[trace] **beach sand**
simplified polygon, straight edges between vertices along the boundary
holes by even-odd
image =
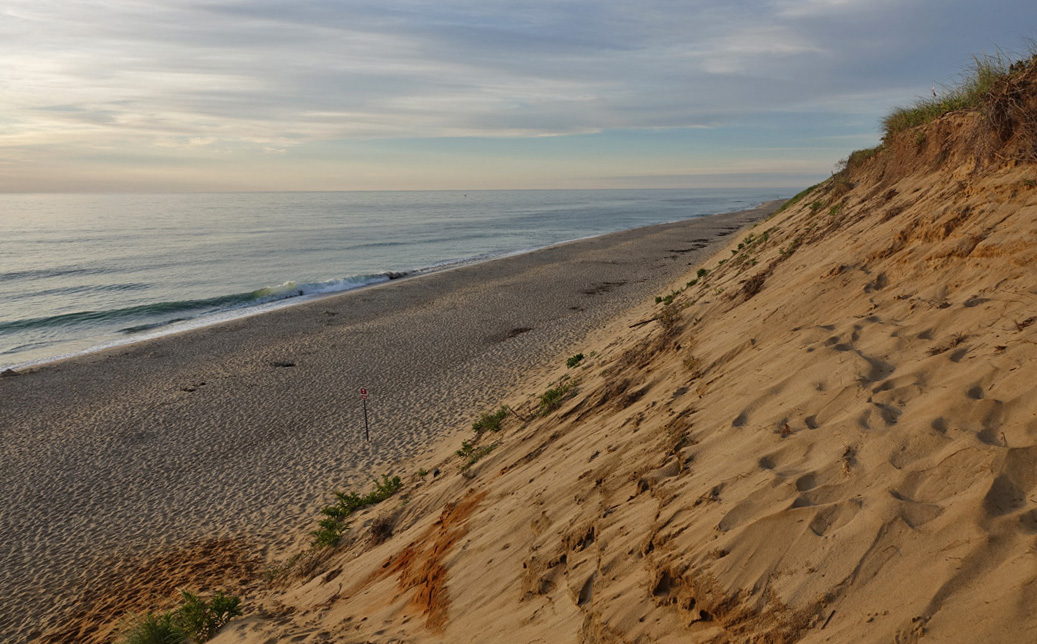
[[[247,583],[270,552],[288,547],[334,489],[365,485],[401,459],[422,455],[435,442],[497,405],[523,378],[635,304],[648,302],[711,254],[727,236],[775,211],[777,202],[753,210],[621,232],[325,298],[228,323],[49,364],[0,379],[0,598],[0,642],[32,641],[47,630],[49,641],[89,634],[53,635],[80,609],[81,592],[97,580],[135,575],[138,588],[169,581],[174,561],[198,562],[198,552],[207,553],[211,568],[182,569],[182,582],[221,575]],[[367,388],[371,442],[366,442],[359,387]],[[136,563],[152,557],[172,556],[164,572]],[[133,604],[100,607],[117,614]]]

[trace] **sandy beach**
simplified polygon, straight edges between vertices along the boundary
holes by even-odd
[[[390,471],[394,462],[417,454],[498,402],[522,378],[631,306],[649,301],[711,254],[727,236],[776,210],[776,202],[754,210],[622,232],[335,296],[241,320],[43,366],[0,379],[0,490],[0,597],[0,641],[30,641],[74,611],[79,589],[102,570],[113,570],[131,554],[138,557],[178,544],[233,543],[242,571],[261,560],[267,548],[286,547],[330,492]],[[371,441],[366,443],[359,387],[367,388]]]

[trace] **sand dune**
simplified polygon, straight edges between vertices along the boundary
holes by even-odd
[[[251,613],[229,625],[214,642],[805,642],[1033,642],[1037,636],[1037,564],[1037,378],[1037,165],[976,151],[984,125],[977,114],[951,114],[919,136],[913,131],[740,236],[701,267],[709,270],[692,285],[694,271],[675,282],[673,303],[644,306],[583,341],[584,363],[569,369],[560,354],[551,373],[531,374],[520,388],[470,412],[470,419],[502,402],[515,410],[500,432],[470,439],[499,447],[468,469],[455,454],[461,435],[396,468],[407,480],[400,496],[358,513],[344,542],[335,548],[302,552],[250,601]],[[539,416],[539,394],[565,382],[573,384],[560,407]],[[436,466],[441,475],[417,475]]]

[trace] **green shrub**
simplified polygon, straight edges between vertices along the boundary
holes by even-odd
[[[328,517],[319,521],[319,529],[310,532],[313,539],[311,545],[318,547],[333,547],[339,543],[345,530],[350,526],[342,520],[332,517]]]
[[[388,498],[401,489],[402,482],[399,476],[393,476],[383,475],[381,481],[375,480],[375,490],[367,495],[362,497],[353,492],[334,492],[338,502],[320,509],[326,518],[321,520],[318,529],[310,532],[314,539],[311,545],[315,547],[325,547],[337,545],[348,526],[346,520],[351,514],[364,507],[376,504]]]
[[[584,355],[582,353],[578,353],[567,359],[566,364],[567,368],[572,368],[577,366],[584,359]]]
[[[375,481],[376,491],[364,498],[364,505],[372,505],[380,502],[390,497],[400,490],[402,486],[402,482],[399,476],[394,476],[390,478],[388,475],[383,475],[381,482]]]
[[[461,449],[457,450],[456,454],[467,461],[463,464],[462,469],[467,469],[498,447],[500,443],[494,443],[487,445],[477,447],[467,440],[463,440]]]
[[[457,455],[462,458],[466,458],[472,455],[475,450],[475,446],[467,439],[462,441],[461,448],[456,451]]]
[[[182,589],[183,604],[176,610],[173,619],[188,637],[196,642],[204,642],[214,637],[218,630],[232,618],[242,614],[240,597],[234,596],[228,596],[219,591],[207,601]]]
[[[553,388],[546,390],[540,397],[540,401],[539,412],[541,416],[545,416],[559,407],[573,387],[572,382],[564,382]]]
[[[133,621],[128,632],[124,634],[121,640],[121,644],[184,644],[188,641],[187,636],[173,621],[173,617],[171,613],[154,614],[149,612]]]
[[[239,597],[218,592],[208,600],[181,589],[182,604],[174,610],[156,614],[150,612],[134,620],[129,630],[122,638],[122,644],[185,644],[189,642],[200,643],[210,640],[229,620],[242,614],[241,601]]]
[[[706,276],[709,272],[710,271],[706,268],[702,267],[697,270],[696,276],[699,280],[700,279]]]
[[[677,295],[681,294],[681,291],[676,290],[665,296],[656,296],[656,303],[662,303],[664,306],[668,306],[672,304]]]
[[[503,406],[497,411],[492,413],[488,412],[483,414],[478,420],[473,423],[473,429],[476,434],[481,434],[487,431],[500,431],[503,420],[508,416],[508,408]]]

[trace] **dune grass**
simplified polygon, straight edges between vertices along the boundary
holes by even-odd
[[[981,107],[984,98],[996,84],[1007,78],[1011,72],[1012,66],[1011,62],[1004,54],[999,54],[976,56],[970,69],[959,84],[934,97],[921,99],[910,106],[896,108],[882,120],[883,140],[888,140],[898,133],[930,122],[943,115],[953,111],[977,109]]]
[[[241,601],[239,597],[218,592],[207,599],[181,589],[182,603],[177,609],[163,613],[148,613],[131,620],[131,625],[120,641],[123,644],[194,644],[205,642],[214,637],[221,627],[231,619],[242,614]]]
[[[501,430],[502,424],[509,412],[507,406],[503,406],[495,412],[489,412],[485,413],[477,420],[473,424],[473,431],[478,435],[488,431],[497,432]]]
[[[313,539],[312,546],[316,548],[327,547],[332,547],[338,544],[343,534],[348,528],[348,518],[355,512],[365,507],[379,503],[398,492],[402,486],[402,482],[399,476],[393,476],[383,475],[381,482],[374,480],[376,490],[362,497],[354,492],[333,492],[338,500],[335,504],[323,507],[321,511],[325,518],[320,521],[318,529],[311,532]]]

